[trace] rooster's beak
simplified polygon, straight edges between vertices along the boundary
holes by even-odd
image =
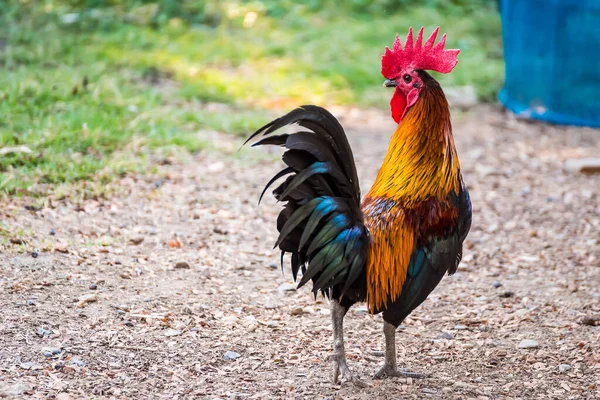
[[[383,84],[383,87],[395,87],[397,86],[397,82],[393,80],[389,79],[386,79]]]

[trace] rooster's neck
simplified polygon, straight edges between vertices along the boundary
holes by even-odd
[[[432,78],[426,84],[420,94],[420,98],[404,117],[398,126],[392,138],[384,161],[376,180],[366,197],[384,197],[400,200],[407,206],[423,201],[431,197],[444,198],[453,190],[458,191],[458,177],[460,166],[453,139],[449,108],[447,101],[439,84]]]

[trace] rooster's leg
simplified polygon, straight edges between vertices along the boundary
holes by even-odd
[[[354,377],[347,365],[345,353],[343,333],[343,319],[346,313],[347,309],[335,300],[331,300],[331,311],[333,327],[333,353],[330,358],[334,361],[333,379],[334,383],[339,383],[339,376],[349,381],[360,387],[366,387],[366,384]]]
[[[404,369],[400,370],[397,368],[395,339],[396,327],[388,322],[384,321],[383,331],[384,331],[386,346],[384,366],[375,374],[375,378],[392,377],[408,377],[417,379],[420,378],[427,378],[426,374],[411,372]]]

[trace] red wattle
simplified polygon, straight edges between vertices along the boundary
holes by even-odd
[[[419,91],[416,89],[412,89],[408,94],[408,96],[404,96],[404,95],[397,87],[390,102],[392,116],[395,122],[399,124],[400,122],[411,107],[415,104],[419,97]]]
[[[399,124],[404,114],[406,108],[407,102],[405,96],[400,92],[399,88],[396,88],[390,102],[392,118],[393,118],[395,122]]]

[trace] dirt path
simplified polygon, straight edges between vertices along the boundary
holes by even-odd
[[[265,182],[277,169],[278,154],[251,150],[235,153],[240,141],[218,135],[212,138],[221,151],[200,154],[188,162],[157,166],[158,171],[143,178],[125,178],[118,182],[122,195],[109,200],[51,201],[39,210],[33,200],[21,199],[0,206],[0,362],[0,397],[70,399],[93,398],[137,399],[230,398],[315,398],[319,399],[456,398],[591,399],[600,397],[600,327],[582,324],[582,318],[600,316],[600,177],[562,172],[564,159],[600,154],[600,134],[598,130],[551,127],[514,121],[495,110],[482,108],[465,116],[455,112],[455,136],[474,207],[474,222],[458,274],[445,279],[425,303],[399,328],[398,341],[400,364],[433,374],[432,378],[416,381],[397,379],[375,381],[370,378],[382,361],[383,340],[380,317],[366,315],[365,307],[356,307],[348,313],[346,335],[350,367],[373,386],[359,391],[349,384],[335,385],[330,382],[330,364],[324,360],[330,352],[331,334],[328,304],[312,298],[309,289],[293,290],[290,274],[279,271],[277,253],[270,249],[276,237],[274,221],[278,208],[270,198],[257,210],[256,200]],[[370,186],[384,153],[393,125],[384,114],[351,111],[341,121],[348,127],[364,191]]]

